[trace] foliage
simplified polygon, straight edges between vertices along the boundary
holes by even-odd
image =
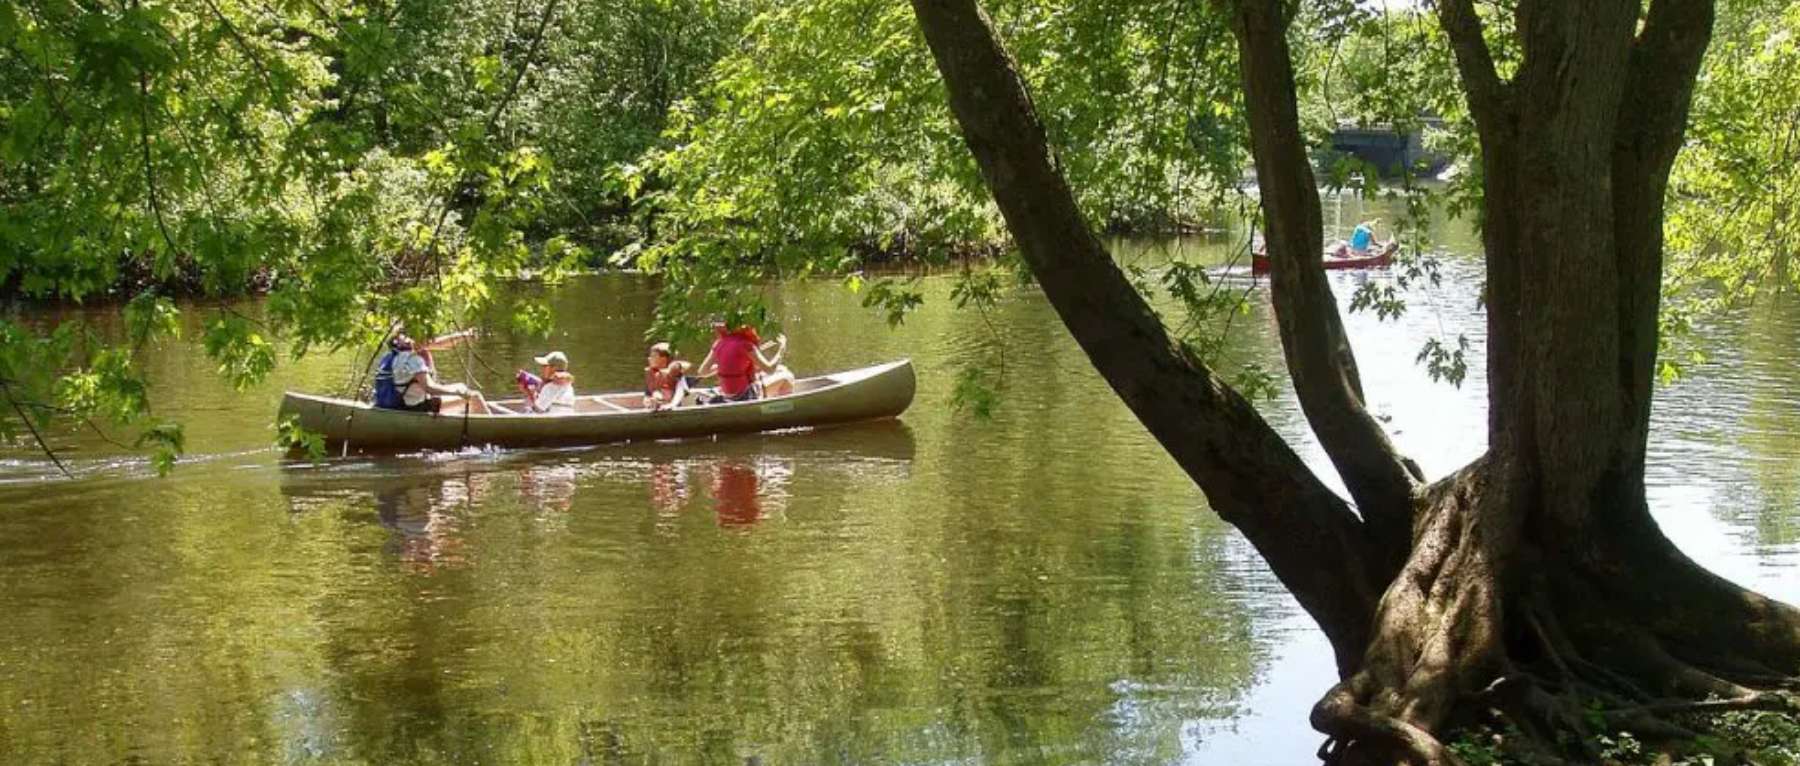
[[[750,22],[744,48],[720,61],[706,90],[675,106],[670,125],[672,146],[625,170],[621,182],[653,222],[653,237],[630,254],[632,266],[663,273],[678,294],[693,285],[770,274],[792,276],[845,270],[899,254],[939,263],[971,252],[987,252],[1005,233],[945,106],[938,77],[909,10],[904,4],[852,0],[776,5]],[[1177,220],[1237,182],[1243,162],[1234,49],[1218,18],[1181,2],[1075,4],[1008,1],[992,8],[1037,95],[1039,108],[1089,215],[1105,226]],[[876,283],[868,298],[892,317],[904,315],[904,298]],[[734,297],[754,303],[753,292]]]
[[[495,281],[523,277],[553,281],[608,254],[607,262],[656,272],[665,279],[654,334],[692,340],[701,313],[773,325],[758,285],[768,278],[850,272],[867,305],[897,324],[922,300],[908,277],[866,275],[860,270],[897,255],[933,263],[1000,252],[1006,233],[945,106],[935,68],[906,5],[865,0],[553,0],[464,3],[330,0],[273,6],[229,0],[91,6],[60,0],[4,0],[0,13],[0,292],[9,301],[124,301],[125,337],[102,342],[86,328],[5,327],[28,344],[7,350],[0,378],[33,419],[76,413],[149,427],[132,349],[178,335],[182,308],[205,314],[196,337],[234,385],[254,384],[286,356],[371,343],[398,319],[419,335],[445,329],[493,307]],[[1248,158],[1235,46],[1219,12],[1207,3],[1003,0],[988,5],[1022,71],[1083,211],[1101,228],[1185,227],[1247,204],[1237,193]],[[1671,186],[1671,330],[1717,306],[1788,281],[1796,190],[1800,3],[1727,0],[1695,105],[1693,137]],[[1427,10],[1333,1],[1302,4],[1293,36],[1303,123],[1316,145],[1341,124],[1421,128],[1464,169],[1447,188],[1384,180],[1360,164],[1325,157],[1320,176],[1328,187],[1405,199],[1408,213],[1394,230],[1409,246],[1395,281],[1363,284],[1351,305],[1387,318],[1407,309],[1407,290],[1436,282],[1427,212],[1474,210],[1481,164],[1441,31]],[[1136,279],[1184,312],[1176,334],[1202,357],[1216,357],[1244,297],[1208,284],[1203,270],[1177,267]],[[1419,354],[1434,376],[1460,380],[1466,338],[1439,338]],[[1483,5],[1491,43],[1505,72],[1518,60],[1509,17]],[[502,306],[517,330],[547,333],[553,318],[539,301]],[[990,305],[1002,282],[966,282],[965,308]],[[257,318],[234,314],[230,300],[251,290],[268,292]],[[0,437],[19,434],[20,414],[0,407]],[[1241,382],[1261,391],[1268,371],[1243,369]]]
[[[1664,315],[1664,338],[1678,336],[1698,316],[1755,299],[1760,292],[1788,290],[1800,283],[1800,272],[1792,267],[1800,245],[1800,125],[1800,3],[1789,0],[1726,0],[1721,4],[1715,38],[1703,67],[1690,118],[1689,143],[1677,159],[1668,194],[1666,290],[1671,296]],[[1663,371],[1666,378],[1678,372],[1670,360]],[[1665,346],[1664,357],[1676,358]]]
[[[1735,711],[1717,716],[1711,723],[1719,739],[1744,749],[1749,762],[1771,766],[1794,766],[1800,763],[1800,718],[1794,714],[1771,711]]]
[[[277,436],[274,444],[282,450],[292,453],[306,455],[309,459],[316,460],[323,458],[325,453],[324,435],[308,431],[299,424],[297,417],[290,416],[281,420],[277,425]]]
[[[228,380],[241,389],[268,374],[283,355],[369,344],[398,319],[419,335],[460,323],[493,302],[493,282],[525,275],[551,281],[585,264],[594,227],[573,223],[624,199],[605,190],[613,167],[657,142],[666,108],[702,77],[750,13],[751,3],[648,0],[432,3],[331,0],[273,6],[236,0],[144,1],[105,6],[54,0],[0,1],[0,297],[12,301],[125,301],[126,338],[105,341],[77,323],[54,329],[4,324],[9,340],[0,369],[11,405],[0,411],[0,438],[64,415],[143,425],[149,402],[131,350],[181,327],[177,293],[201,300],[187,310],[207,313],[199,339]],[[549,317],[540,304],[510,306],[516,328],[545,332]],[[232,299],[254,290],[269,294],[260,318],[228,309]],[[162,452],[180,449],[181,440],[151,424],[139,442]]]
[[[1770,711],[1735,711],[1712,715],[1696,715],[1683,724],[1695,731],[1707,732],[1685,742],[1647,741],[1628,731],[1605,730],[1604,717],[1598,708],[1590,709],[1588,725],[1598,731],[1587,742],[1587,750],[1600,758],[1601,763],[1623,766],[1649,766],[1656,763],[1671,766],[1709,766],[1728,763],[1747,763],[1762,766],[1791,766],[1800,762],[1800,721],[1793,713]],[[1447,742],[1447,748],[1469,766],[1528,766],[1542,761],[1539,753],[1519,747],[1529,740],[1512,728],[1500,733],[1484,725],[1462,730]]]
[[[1446,748],[1467,766],[1499,766],[1507,762],[1504,750],[1505,738],[1484,725],[1463,732],[1446,743]]]

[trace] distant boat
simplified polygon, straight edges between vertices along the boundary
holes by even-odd
[[[1323,267],[1328,270],[1376,268],[1386,267],[1392,263],[1392,259],[1399,249],[1399,242],[1395,240],[1388,243],[1379,251],[1367,256],[1355,257],[1348,255],[1348,246],[1340,241],[1335,247],[1327,248],[1323,254]],[[1252,273],[1256,275],[1270,274],[1272,270],[1272,260],[1266,255],[1259,252],[1252,255]]]
[[[333,452],[347,446],[352,449],[455,449],[467,446],[529,447],[589,444],[690,437],[817,426],[898,416],[909,406],[915,394],[916,378],[910,359],[828,375],[798,379],[793,395],[717,405],[693,405],[659,411],[645,410],[641,391],[578,396],[574,412],[561,414],[435,414],[375,408],[367,402],[286,392],[279,417],[295,416],[303,429],[323,435]],[[524,410],[523,400],[491,402],[511,409]]]

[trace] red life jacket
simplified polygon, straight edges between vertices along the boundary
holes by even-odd
[[[719,388],[721,393],[728,396],[737,396],[750,387],[755,380],[756,366],[755,359],[756,343],[742,331],[730,333],[714,342],[712,351],[720,383]]]

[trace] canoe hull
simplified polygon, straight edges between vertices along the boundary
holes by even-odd
[[[453,449],[469,446],[533,447],[579,445],[765,431],[895,417],[911,405],[917,382],[910,360],[897,362],[799,381],[799,393],[774,399],[650,412],[640,410],[551,415],[440,415],[374,408],[366,403],[287,392],[280,410],[280,418],[294,417],[305,430],[323,435],[333,451],[347,447],[356,450]]]
[[[1336,253],[1342,252],[1342,248],[1328,250],[1323,256],[1323,267],[1328,270],[1379,268],[1391,265],[1393,256],[1398,251],[1398,242],[1391,242],[1377,254],[1364,257],[1337,257]],[[1272,260],[1267,256],[1259,253],[1252,256],[1252,273],[1258,275],[1266,275],[1272,272]]]

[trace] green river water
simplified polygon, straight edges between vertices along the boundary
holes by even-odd
[[[925,277],[926,305],[895,331],[835,282],[786,284],[772,292],[801,375],[910,356],[919,367],[920,396],[900,421],[796,433],[543,451],[484,450],[292,463],[268,448],[281,389],[332,391],[345,383],[362,352],[315,356],[281,367],[265,386],[232,393],[197,348],[173,343],[147,351],[158,413],[186,423],[189,455],[168,479],[87,432],[52,434],[79,478],[66,481],[22,444],[0,451],[0,763],[368,763],[1307,763],[1320,740],[1305,724],[1306,709],[1333,679],[1328,647],[1262,564],[1101,382],[1034,288],[1013,289],[990,318],[950,308],[951,277]],[[1791,601],[1800,598],[1799,308],[1772,302],[1704,326],[1694,342],[1709,358],[1658,395],[1649,478],[1657,518],[1688,552],[1725,575]],[[1477,266],[1465,232],[1445,223],[1446,279],[1396,322],[1348,316],[1373,408],[1431,476],[1441,475],[1480,453],[1484,418]],[[640,276],[612,275],[580,279],[550,291],[560,328],[549,342],[489,333],[472,369],[445,353],[445,375],[506,391],[506,374],[548,347],[568,351],[582,390],[635,387],[655,288]],[[949,403],[958,370],[990,356],[995,336],[1005,348],[1006,390],[991,422],[956,412]],[[1427,336],[1475,339],[1470,379],[1460,388],[1430,381],[1413,359]],[[1226,240],[1196,238],[1152,246],[1121,242],[1120,259],[1151,269],[1168,258],[1217,261]],[[1235,330],[1237,354],[1282,366],[1264,290]],[[1264,410],[1329,475],[1285,386]],[[1359,281],[1384,275],[1337,274],[1340,299]]]

